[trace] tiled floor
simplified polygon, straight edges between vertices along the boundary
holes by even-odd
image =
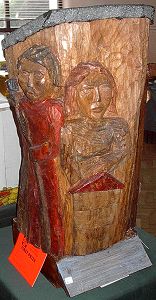
[[[141,185],[141,191],[139,197],[138,207],[137,220],[137,225],[142,228],[146,231],[156,236],[156,144],[144,144],[141,167],[141,179],[140,177]]]

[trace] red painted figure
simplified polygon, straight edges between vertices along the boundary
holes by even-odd
[[[24,52],[20,57],[18,61],[18,83],[25,95],[18,100],[18,92],[15,96],[15,110],[19,135],[21,139],[22,157],[22,161],[20,173],[20,186],[18,200],[17,222],[19,231],[23,232],[29,242],[55,257],[60,257],[63,255],[64,243],[64,233],[62,221],[62,210],[61,210],[58,180],[56,173],[56,159],[60,150],[60,130],[63,123],[63,118],[62,105],[61,101],[54,100],[55,91],[59,83],[59,66],[57,60],[47,47],[35,45]]]

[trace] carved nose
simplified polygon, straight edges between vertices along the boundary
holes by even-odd
[[[101,96],[99,91],[99,87],[95,87],[94,90],[94,102],[101,102]]]
[[[29,87],[33,87],[33,74],[30,73],[28,79],[27,87],[28,86]]]

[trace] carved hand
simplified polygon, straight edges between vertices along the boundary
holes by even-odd
[[[22,93],[19,90],[19,86],[18,82],[16,78],[12,78],[6,81],[7,87],[8,88],[10,97],[9,98],[9,102],[11,106],[17,106],[19,102],[22,97]]]

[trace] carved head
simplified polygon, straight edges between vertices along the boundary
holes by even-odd
[[[101,120],[105,114],[109,107],[112,112],[116,112],[115,102],[115,98],[117,93],[116,85],[113,77],[109,71],[105,68],[98,62],[89,62],[87,63],[81,63],[76,66],[72,71],[66,82],[65,93],[65,108],[67,116],[72,117],[71,115],[75,114],[83,116],[89,118],[93,120]]]
[[[18,78],[19,84],[27,98],[32,102],[37,101],[44,100],[53,95],[54,87],[59,86],[60,76],[59,63],[57,59],[47,46],[40,45],[35,45],[28,49],[19,57],[17,65],[18,73]]]

